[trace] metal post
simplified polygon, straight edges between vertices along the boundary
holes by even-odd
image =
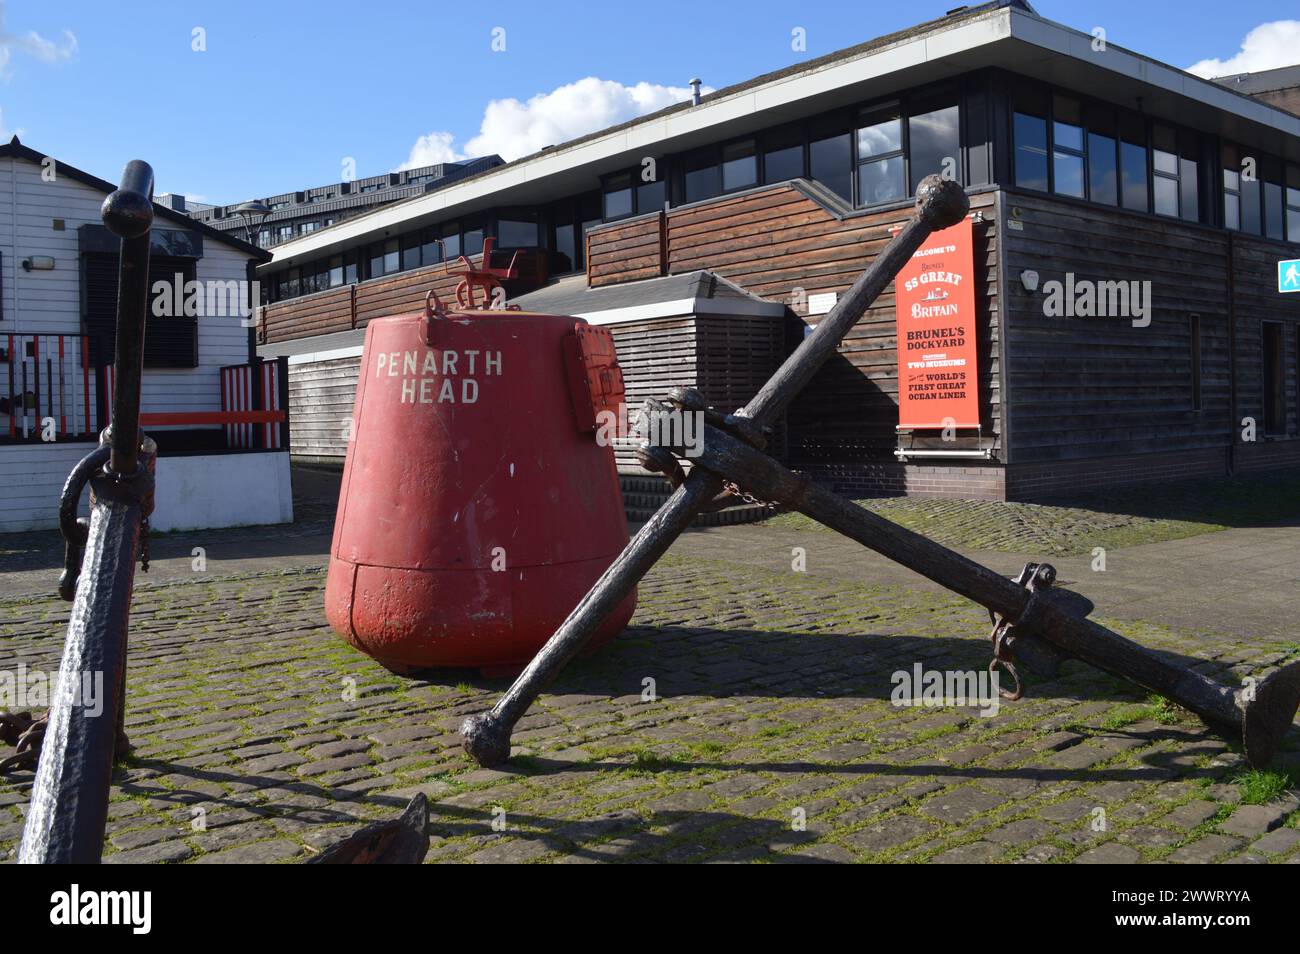
[[[49,714],[19,855],[21,863],[96,863],[101,857],[112,771],[123,710],[129,611],[142,522],[152,508],[153,448],[139,433],[140,395],[148,286],[153,174],[148,164],[137,160],[126,165],[119,189],[106,198],[101,211],[106,227],[122,238],[112,423],[100,441],[110,449],[105,466],[77,466],[63,496],[78,495],[88,475],[92,490],[91,515],[85,541],[68,538],[70,548],[84,541],[87,553],[80,567],[80,581],[65,579],[63,588],[75,594],[55,696]],[[91,454],[102,462],[102,450]]]

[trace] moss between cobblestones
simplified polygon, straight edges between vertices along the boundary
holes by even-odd
[[[399,679],[339,642],[321,622],[321,573],[254,575],[139,588],[132,642],[130,731],[138,749],[123,765],[133,783],[115,790],[114,801],[139,805],[109,826],[111,837],[172,824],[197,859],[207,845],[175,821],[187,786],[204,787],[210,812],[252,812],[276,830],[249,824],[253,844],[288,839],[311,851],[366,821],[393,815],[406,800],[397,791],[433,786],[434,860],[467,858],[485,850],[538,862],[576,855],[684,860],[780,860],[817,847],[861,860],[923,861],[982,841],[995,830],[1081,798],[1105,804],[1112,825],[1091,838],[1089,815],[1054,824],[1053,835],[979,850],[1004,861],[1051,849],[1063,861],[1161,819],[1193,798],[1218,800],[1232,761],[1197,750],[1209,737],[1194,719],[1109,676],[1069,663],[1056,680],[1031,682],[1029,696],[985,720],[969,710],[896,708],[888,703],[889,673],[918,661],[929,667],[981,669],[987,664],[986,616],[960,598],[900,587],[851,586],[805,576],[670,557],[646,579],[634,629],[593,658],[575,663],[530,713],[509,772],[482,772],[462,755],[452,733],[460,718],[489,704],[505,683],[471,678],[433,683]],[[1116,625],[1146,645],[1189,654],[1212,644],[1215,672],[1255,672],[1263,648],[1280,658],[1291,649],[1199,640],[1149,623]],[[66,623],[66,607],[36,599],[39,622],[22,624],[6,643],[30,662],[57,665],[58,645],[48,637]],[[1076,745],[1100,744],[1127,731],[1134,743],[1080,769],[1053,765]],[[1192,830],[1134,846],[1144,859],[1161,859],[1213,830],[1217,815]],[[927,827],[874,852],[852,840],[876,826],[915,825],[922,817]],[[926,807],[962,789],[979,794],[978,809],[957,823]],[[0,853],[16,843],[17,807],[0,804]],[[318,803],[352,820],[299,823]],[[494,804],[505,808],[512,830],[498,834],[489,828]],[[355,678],[359,700],[351,705],[340,700],[344,678]],[[641,703],[642,679],[656,677],[658,701]],[[791,831],[792,809],[807,809],[809,832]],[[1128,778],[1141,784],[1116,796],[1114,787]],[[156,809],[161,792],[177,804]]]

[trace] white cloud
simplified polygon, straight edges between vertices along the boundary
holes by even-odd
[[[453,144],[454,136],[448,132],[433,132],[419,138],[411,149],[407,161],[400,166],[399,170],[440,163],[460,161],[466,157],[457,152]]]
[[[7,68],[13,57],[15,51],[26,54],[46,63],[60,63],[71,59],[77,53],[78,43],[76,36],[69,30],[63,30],[61,42],[45,38],[34,30],[21,35],[10,33],[4,25],[5,15],[4,1],[0,0],[0,77],[7,78]]]
[[[1250,30],[1242,41],[1239,52],[1226,60],[1214,59],[1204,59],[1187,68],[1188,72],[1206,78],[1218,77],[1248,72],[1258,72],[1300,63],[1300,20],[1280,20],[1264,23]]]
[[[672,87],[643,82],[628,87],[615,81],[587,77],[522,101],[514,98],[491,100],[485,109],[478,134],[469,140],[462,149],[456,146],[454,134],[437,131],[419,138],[402,168],[493,154],[510,161],[540,150],[658,110],[690,98],[690,87]]]

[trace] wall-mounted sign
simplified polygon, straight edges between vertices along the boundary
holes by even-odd
[[[819,293],[808,296],[808,315],[812,316],[829,313],[832,308],[837,304],[837,295],[834,291],[828,293]]]
[[[1300,259],[1295,260],[1278,261],[1278,291],[1282,293],[1300,292]]]
[[[972,224],[967,218],[955,226],[933,233],[914,254],[895,279],[896,314],[898,349],[899,428],[914,429],[979,426]]]

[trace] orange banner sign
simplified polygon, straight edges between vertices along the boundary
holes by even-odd
[[[914,429],[979,426],[972,224],[968,218],[954,226],[931,234],[895,279],[899,394],[899,428]]]

